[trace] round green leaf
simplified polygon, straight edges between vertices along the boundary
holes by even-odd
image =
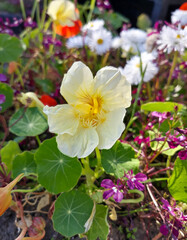
[[[57,194],[61,192],[68,191],[74,187],[77,183],[81,175],[82,170],[81,165],[77,158],[71,158],[63,154],[58,150],[56,140],[55,138],[51,138],[53,139],[46,140],[43,142],[35,154],[35,158],[37,165],[38,179],[40,183],[41,184],[50,192]]]
[[[24,173],[26,177],[27,176],[32,173],[36,173],[36,165],[34,159],[34,154],[30,152],[26,151],[22,153],[17,155],[14,159],[13,162],[13,168],[12,166],[13,173],[13,177],[16,178],[19,174]]]
[[[7,84],[3,83],[0,82],[0,94],[6,95],[5,96],[5,102],[0,105],[2,108],[0,112],[2,113],[3,112],[12,105],[13,97],[13,91],[11,87]]]
[[[89,218],[92,212],[93,206],[93,202],[87,194],[74,190],[70,192],[63,193],[59,196],[55,203],[55,209],[52,220],[53,220],[54,228],[55,230],[65,236],[70,237],[76,234],[84,233],[85,231],[85,224]]]
[[[96,212],[94,217],[93,222],[90,229],[87,233],[88,240],[94,240],[98,239],[102,240],[106,240],[109,233],[109,226],[107,221],[107,217],[108,209],[107,207],[103,205],[98,205],[97,203],[96,208]]]
[[[7,63],[13,61],[17,61],[18,57],[22,54],[23,50],[21,43],[21,42],[18,38],[10,36],[11,35],[5,34],[0,34],[0,62],[3,63]]]
[[[118,141],[116,143],[111,149],[107,150],[102,150],[101,153],[101,159],[102,165],[106,172],[110,174],[112,173],[116,175],[115,176],[119,178],[123,176],[124,176],[124,171],[126,172],[132,169],[135,172],[137,172],[139,165],[139,160],[137,159],[135,159],[135,152],[132,147],[128,144],[120,143],[122,142]]]
[[[24,109],[22,108],[20,108],[11,118],[9,122],[10,130],[10,131],[18,136],[36,136],[44,132],[48,127],[47,121],[38,109],[39,108],[28,108],[24,113]]]
[[[184,106],[184,105],[174,102],[151,102],[147,103],[141,105],[141,110],[147,111],[151,111],[151,112],[155,111],[163,113],[164,112],[175,112],[174,107],[177,106],[179,111],[181,111]]]

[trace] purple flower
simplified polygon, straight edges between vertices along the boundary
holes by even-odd
[[[136,142],[140,145],[142,143],[148,144],[149,146],[150,138],[149,137],[145,138],[141,135],[139,136],[138,136],[133,140]]]
[[[171,206],[167,200],[163,198],[161,200],[163,204],[162,207],[163,209],[167,211],[167,213],[168,213],[173,216],[175,217],[176,216],[175,211],[179,210],[178,209]]]
[[[5,103],[6,98],[5,95],[1,94],[0,95],[0,103],[1,105],[4,101]]]
[[[104,190],[103,197],[105,199],[107,199],[113,196],[113,197],[116,202],[120,202],[123,198],[123,192],[120,191],[123,189],[123,186],[118,179],[117,184],[117,185],[114,184],[112,180],[108,179],[104,179],[101,183],[101,187],[103,187],[109,190],[105,191]]]
[[[187,160],[187,149],[183,150],[178,153],[179,158],[182,160]]]
[[[152,111],[151,115],[154,117],[157,117],[160,123],[161,123],[171,115],[169,112],[166,112],[162,113],[154,111],[153,113]],[[172,118],[169,119],[172,120]]]
[[[37,27],[37,26],[36,22],[33,21],[31,17],[29,17],[25,20],[24,25],[24,27],[29,27],[33,28]]]
[[[169,232],[168,227],[165,225],[161,225],[160,230],[161,233],[165,236],[167,236]]]
[[[2,74],[0,74],[0,82],[6,82],[7,80],[7,79],[6,75]]]
[[[97,4],[96,2],[98,8],[101,10],[105,9],[108,10],[112,8],[110,3],[109,0],[97,0]]]
[[[129,170],[131,171],[127,171],[129,172],[123,176],[125,177],[129,180],[127,180],[127,184],[130,190],[131,189],[137,189],[141,191],[145,190],[144,189],[144,185],[140,182],[146,181],[147,180],[147,176],[145,174],[141,173],[139,173],[135,175],[133,174],[133,170]]]

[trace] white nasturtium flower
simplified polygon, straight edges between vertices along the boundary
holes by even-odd
[[[126,112],[125,108],[129,107],[131,103],[131,86],[117,68],[111,67],[105,67],[98,71],[94,79],[89,68],[81,62],[75,62],[64,77],[61,87],[61,93],[66,100],[68,104],[59,105],[52,107],[44,106],[44,113],[48,115],[49,130],[54,133],[58,134],[56,139],[59,150],[66,155],[72,157],[76,156],[80,158],[88,156],[97,146],[100,149],[110,149],[122,133],[125,127],[123,120]]]
[[[66,0],[54,0],[52,1],[51,1],[48,7],[47,14],[52,18],[55,23],[60,25],[63,26],[70,26],[68,27],[74,26],[74,21],[76,21],[79,17],[74,4],[70,1]]]
[[[36,94],[33,92],[29,92],[25,93],[21,93],[21,95],[22,96],[18,97],[18,99],[22,104],[27,105],[29,106],[27,107],[37,107],[43,109],[44,105],[38,98]]]

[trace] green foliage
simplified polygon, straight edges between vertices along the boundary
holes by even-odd
[[[38,179],[39,183],[45,187],[49,192],[57,194],[61,192],[68,191],[72,189],[77,183],[81,175],[81,171],[82,171],[81,165],[77,158],[71,158],[63,154],[58,150],[56,141],[55,137],[48,140],[45,140],[41,145],[35,154],[35,158],[37,166]]]
[[[138,170],[139,164],[139,160],[137,159],[135,159],[135,152],[132,147],[128,144],[122,143],[119,141],[116,142],[116,143],[111,149],[107,150],[102,150],[101,153],[101,159],[102,165],[106,172],[112,174],[113,174],[118,178],[123,177],[124,175],[124,171],[127,172],[127,171],[132,169],[135,172],[139,171]]]
[[[31,174],[32,173],[36,173],[36,164],[34,160],[34,154],[28,151],[26,151],[22,153],[17,155],[14,159],[13,162],[13,168],[12,166],[13,173],[13,177],[16,178],[19,174],[24,173],[25,176],[27,176]]]
[[[180,160],[178,157],[175,162],[173,173],[169,179],[168,184],[168,188],[170,193],[173,197],[176,200],[181,201],[187,203],[187,161],[183,160]]]
[[[18,136],[36,136],[44,132],[48,127],[47,121],[38,109],[39,108],[28,108],[25,112],[24,108],[20,108],[15,114],[13,114],[9,122],[10,130],[10,131]]]
[[[178,106],[178,110],[181,111],[184,106],[184,105],[174,102],[151,102],[147,103],[141,105],[141,110],[147,111],[151,111],[151,112],[155,111],[163,113],[164,112],[172,112],[176,111],[174,109],[175,106]]]
[[[106,206],[102,205],[96,205],[96,211],[95,215],[93,219],[93,222],[90,229],[87,233],[88,240],[95,240],[99,238],[101,240],[106,240],[109,232],[109,226],[107,222],[107,216],[108,210]]]
[[[92,212],[93,206],[93,202],[89,196],[76,190],[74,190],[69,192],[63,193],[59,196],[55,203],[55,210],[52,218],[55,230],[65,236],[70,237],[76,234],[84,233],[85,231],[85,224],[89,218]]]
[[[11,35],[5,34],[0,34],[0,62],[3,63],[7,63],[13,61],[17,61],[17,60],[21,55],[23,51],[22,45],[20,40],[18,38],[10,36]]]
[[[128,23],[129,21],[130,20],[119,13],[115,12],[108,12],[106,11],[102,16],[102,17],[105,21],[110,23],[113,27],[114,29],[118,29],[119,28],[123,26],[121,25],[125,22]]]
[[[0,112],[2,113],[3,112],[8,108],[12,106],[13,96],[13,91],[11,87],[7,84],[3,83],[0,82],[0,94],[6,95],[5,96],[5,102],[0,105],[2,108]]]
[[[35,82],[41,87],[42,91],[48,94],[49,94],[54,91],[54,86],[52,82],[48,79],[34,79]]]
[[[10,172],[12,169],[12,165],[13,161],[17,154],[19,154],[21,151],[17,142],[13,141],[9,141],[7,145],[1,149],[0,154],[1,154],[1,158],[2,162],[4,162],[6,164],[7,168],[7,172]]]

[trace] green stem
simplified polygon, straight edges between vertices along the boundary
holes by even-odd
[[[171,157],[172,156],[169,156],[167,157],[166,168],[170,167]],[[170,177],[170,170],[167,170],[166,172],[168,177]]]
[[[84,158],[86,159],[82,158],[81,161],[84,167],[84,171],[83,171],[86,177],[86,180],[88,188],[90,188],[94,187],[94,180],[95,182],[94,172],[90,167],[89,163],[89,159],[88,157]]]
[[[159,150],[155,155],[150,161],[150,163],[154,161],[155,158],[156,160],[156,158],[161,152],[167,140],[167,137],[166,137],[163,144],[161,146]]]
[[[87,20],[87,22],[91,21],[92,16],[95,5],[96,0],[91,0],[90,9]]]
[[[150,183],[160,181],[166,181],[169,179],[167,178],[156,178],[152,179],[149,179],[143,182],[141,182],[145,184],[146,183]]]
[[[34,19],[35,11],[36,13],[37,1],[39,0],[35,0],[32,8],[31,15],[32,21]]]
[[[148,165],[151,167],[154,167],[161,166],[165,167],[165,163],[153,163]]]
[[[147,88],[148,98],[150,102],[152,100],[151,93],[151,89],[150,82],[147,82],[146,84],[147,86]]]
[[[41,145],[41,142],[39,136],[37,134],[36,139],[39,146]]]
[[[47,0],[44,0],[43,3],[43,9],[42,13],[41,22],[40,29],[42,30],[44,26],[45,22],[46,15],[47,9]]]
[[[143,212],[150,211],[150,209],[148,208],[139,208],[141,209],[137,209],[129,211],[130,212],[124,211],[126,212],[121,214],[121,212],[119,212],[120,216],[127,216],[131,214],[139,212]]]
[[[119,203],[138,203],[142,201],[143,201],[144,197],[144,196],[143,192],[140,191],[136,189],[132,189],[134,190],[128,190],[128,193],[135,193],[140,195],[140,197],[136,199],[124,199]]]
[[[96,146],[95,150],[97,159],[97,165],[95,169],[95,175],[94,173],[96,179],[97,178],[98,178],[103,174],[104,170],[102,169],[101,160],[101,156],[100,151]]]
[[[40,22],[41,24],[40,17],[40,6],[38,1],[37,0],[36,11],[36,16],[38,28],[40,28]]]
[[[26,193],[33,192],[42,187],[41,186],[40,184],[35,187],[36,188],[30,189],[16,189],[11,191],[11,193],[19,192],[22,193]]]
[[[18,76],[21,86],[24,87],[24,82],[22,76],[22,75],[19,70],[17,66],[16,71],[16,73]]]
[[[24,4],[23,0],[20,0],[20,5],[22,13],[23,18],[25,21],[26,17],[26,13]]]
[[[166,87],[164,92],[164,96],[166,97],[168,89],[171,83],[172,77],[172,75],[174,71],[175,67],[177,63],[178,51],[175,51],[174,54],[172,65],[169,73],[169,77],[168,78]]]

